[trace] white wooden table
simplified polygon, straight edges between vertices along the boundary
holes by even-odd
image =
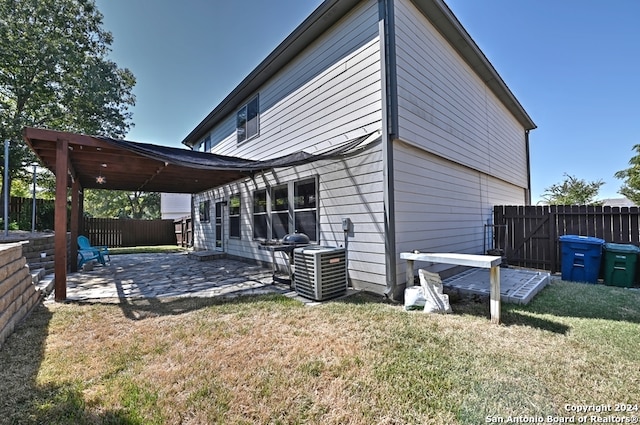
[[[418,261],[435,263],[450,264],[490,269],[490,306],[491,322],[497,324],[500,322],[500,273],[499,266],[501,263],[501,256],[496,256],[449,253],[422,253],[404,252],[400,254],[400,258],[407,261],[406,272],[406,287],[414,286],[414,262]]]

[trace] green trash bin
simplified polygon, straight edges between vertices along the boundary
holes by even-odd
[[[624,287],[629,287],[633,286],[634,280],[636,263],[640,249],[634,245],[624,244],[606,243],[604,246],[604,285]]]

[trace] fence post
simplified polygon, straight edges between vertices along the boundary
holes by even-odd
[[[559,237],[557,234],[556,217],[555,206],[549,206],[549,246],[551,261],[550,268],[551,273],[554,273],[558,271],[558,245]]]

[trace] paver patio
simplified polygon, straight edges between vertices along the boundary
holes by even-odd
[[[67,277],[67,301],[84,301],[109,298],[137,298],[234,296],[251,294],[276,293],[295,295],[288,285],[273,283],[270,269],[240,261],[227,259],[218,259],[210,261],[197,261],[188,257],[187,253],[156,254],[134,254],[112,255],[111,261],[107,266],[95,265],[93,270],[70,273]]]

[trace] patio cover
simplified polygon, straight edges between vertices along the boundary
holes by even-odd
[[[26,127],[23,131],[23,138],[45,166],[56,175],[55,230],[55,301],[65,301],[66,295],[67,262],[72,272],[77,270],[77,246],[75,242],[79,233],[79,226],[83,211],[82,190],[87,188],[155,192],[196,193],[251,176],[258,172],[276,168],[293,166],[323,159],[339,157],[364,148],[380,141],[381,137],[374,138],[375,133],[366,135],[340,143],[334,147],[318,154],[299,152],[273,159],[260,161],[217,155],[189,150],[74,133]],[[67,189],[71,187],[71,208],[70,229],[67,228]],[[69,229],[70,235],[69,257],[71,261],[67,261],[67,233]]]
[[[341,143],[337,146],[321,153],[312,154],[301,151],[273,159],[257,161],[190,150],[95,136],[33,128],[25,128],[23,133],[25,141],[40,159],[44,166],[56,174],[56,163],[58,142],[63,140],[67,142],[69,180],[68,185],[77,179],[82,188],[156,192],[185,193],[198,193],[245,177],[249,177],[260,171],[281,167],[287,167],[340,156],[361,146],[372,135],[366,135]]]

